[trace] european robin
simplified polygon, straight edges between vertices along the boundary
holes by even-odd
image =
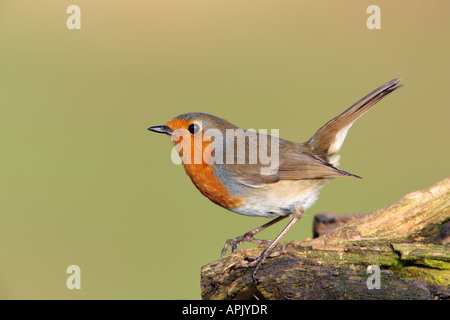
[[[379,87],[323,126],[306,143],[296,143],[272,136],[242,130],[225,120],[215,116],[203,113],[188,113],[177,116],[164,125],[150,127],[149,130],[170,135],[181,158],[186,172],[199,191],[217,205],[236,213],[250,216],[276,218],[271,221],[238,237],[227,240],[221,254],[222,258],[226,253],[227,249],[231,245],[231,251],[235,252],[238,246],[245,241],[261,244],[270,243],[258,258],[247,258],[248,263],[239,264],[234,267],[254,267],[253,274],[254,279],[262,263],[269,257],[276,256],[284,252],[285,246],[278,252],[273,252],[274,248],[291,227],[300,219],[303,213],[316,201],[321,188],[335,177],[359,177],[339,169],[339,152],[349,129],[354,122],[388,94],[401,87],[399,83],[402,79],[395,79]],[[291,220],[273,241],[256,239],[253,235],[289,216]],[[269,165],[259,157],[253,157],[270,138],[271,143],[265,150],[278,157]],[[244,142],[239,145],[237,132],[244,132]],[[256,146],[251,144],[256,140]]]

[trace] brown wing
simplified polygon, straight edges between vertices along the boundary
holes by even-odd
[[[307,152],[308,148],[305,144],[298,144],[283,139],[279,139],[279,157],[278,166],[269,164],[263,164],[259,163],[255,164],[224,164],[225,169],[229,172],[233,173],[237,180],[243,184],[256,187],[265,184],[274,183],[283,180],[321,179],[325,178],[344,177],[360,177],[346,172],[337,168],[317,157]]]
[[[280,163],[278,174],[281,180],[292,180],[311,179],[330,178],[348,176],[361,178],[357,176],[339,169],[317,157],[308,153],[294,153],[283,159]]]

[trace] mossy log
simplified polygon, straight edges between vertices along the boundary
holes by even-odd
[[[448,241],[448,231],[450,223],[450,177],[427,189],[410,193],[393,204],[369,214],[347,219],[349,221],[334,230],[317,238],[290,242],[284,254],[267,260],[258,272],[256,283],[252,278],[252,269],[232,268],[236,263],[244,263],[247,256],[259,256],[264,246],[241,250],[222,259],[203,266],[201,272],[202,299],[398,299],[450,299],[450,244],[445,245]]]

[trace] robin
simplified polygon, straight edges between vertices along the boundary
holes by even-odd
[[[228,148],[230,141],[236,144],[236,135],[231,139],[222,139],[227,133],[242,130],[225,120],[215,116],[203,113],[188,113],[177,116],[164,125],[150,127],[149,130],[159,133],[170,135],[181,158],[186,172],[199,191],[217,205],[236,213],[250,216],[275,218],[269,222],[236,238],[227,240],[221,254],[221,258],[225,255],[229,246],[233,254],[244,241],[260,244],[269,244],[258,258],[247,257],[248,263],[238,264],[234,267],[255,267],[252,274],[254,280],[258,270],[267,258],[277,256],[283,253],[286,246],[277,252],[273,252],[275,247],[283,237],[302,216],[303,212],[315,202],[322,187],[336,177],[361,177],[336,168],[339,164],[339,152],[349,129],[356,120],[387,95],[399,88],[401,79],[394,79],[378,88],[357,102],[338,116],[326,123],[306,143],[297,143],[267,135],[255,133],[256,138],[265,137],[258,142],[274,138],[275,143],[271,144],[270,151],[277,154],[278,160],[269,170],[263,171],[267,167],[261,160],[251,163],[239,161],[236,156],[238,147]],[[290,221],[278,236],[272,241],[253,238],[255,234],[290,216]],[[244,146],[244,159],[250,159],[253,152],[249,142],[252,139],[246,139]],[[216,157],[220,146],[222,158]],[[230,157],[226,157],[229,152],[235,153]],[[223,134],[220,140],[217,134]],[[226,159],[235,161],[217,161]],[[211,132],[216,132],[213,139]],[[195,158],[200,153],[200,158]]]

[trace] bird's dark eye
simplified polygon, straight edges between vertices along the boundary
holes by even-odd
[[[200,126],[197,124],[192,124],[188,127],[188,131],[192,134],[195,134],[199,132],[200,130]]]

